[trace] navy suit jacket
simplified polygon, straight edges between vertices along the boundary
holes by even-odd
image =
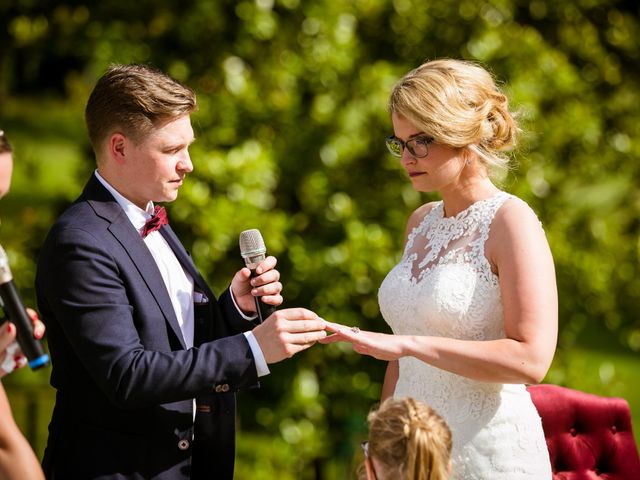
[[[47,478],[60,480],[73,479],[232,479],[235,448],[235,391],[257,385],[256,366],[244,332],[254,325],[242,318],[233,305],[228,290],[217,300],[170,227],[166,226],[160,230],[184,268],[194,278],[195,288],[206,296],[210,302],[195,305],[195,347],[187,350],[168,294],[156,263],[141,237],[112,195],[92,176],[79,199],[67,209],[53,226],[39,255],[36,282],[38,305],[46,325],[52,364],[51,384],[57,391],[43,466]],[[197,416],[193,422],[193,398],[197,401]]]

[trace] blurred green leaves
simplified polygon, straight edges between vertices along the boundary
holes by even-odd
[[[93,164],[82,120],[83,105],[95,81],[112,62],[150,62],[191,86],[198,93],[199,111],[192,117],[197,140],[190,151],[196,168],[169,209],[173,225],[216,290],[222,291],[241,264],[237,244],[238,234],[246,228],[259,228],[283,275],[285,306],[306,306],[329,320],[388,332],[377,308],[377,287],[401,254],[406,219],[414,208],[430,198],[413,191],[396,161],[387,155],[382,139],[392,131],[385,105],[394,81],[426,59],[448,56],[480,61],[495,73],[519,114],[523,133],[512,171],[501,181],[505,189],[526,199],[540,216],[554,253],[560,296],[560,347],[549,379],[580,388],[581,379],[569,361],[577,344],[610,352],[640,352],[640,197],[637,186],[640,175],[639,13],[637,5],[619,0],[556,2],[549,0],[471,0],[428,2],[416,0],[241,0],[153,0],[100,2],[9,0],[0,4],[0,126],[10,135],[17,150],[13,192],[1,202],[0,240],[8,251],[22,291],[33,305],[32,285],[36,253],[52,220],[78,194]],[[364,434],[366,413],[379,396],[385,364],[357,355],[346,345],[318,346],[273,368],[260,390],[241,395],[238,478],[344,478],[349,476],[355,446]],[[606,363],[591,368],[601,392],[636,398]]]

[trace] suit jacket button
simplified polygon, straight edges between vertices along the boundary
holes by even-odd
[[[190,443],[188,440],[184,439],[183,439],[178,442],[178,448],[183,451],[188,449],[190,447]]]
[[[223,384],[221,387],[221,391],[224,392],[228,392],[229,390],[229,385],[227,384]]]

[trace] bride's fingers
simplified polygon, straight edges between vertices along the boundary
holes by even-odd
[[[344,330],[348,330],[348,327],[345,326],[334,322],[330,322],[325,320],[326,324],[326,325],[325,329],[331,332],[335,333],[339,333]]]
[[[334,333],[318,340],[319,343],[324,344],[328,344],[335,343],[343,341],[346,341],[345,338],[338,334]]]
[[[345,340],[351,342],[360,342],[364,340],[364,333],[357,327],[348,327],[343,325],[337,324],[329,324],[330,330],[341,336]]]
[[[318,341],[323,344],[327,344],[346,341],[349,342],[352,340],[344,333],[351,331],[350,328],[344,325],[333,322],[325,321],[325,331],[332,333],[323,338]]]

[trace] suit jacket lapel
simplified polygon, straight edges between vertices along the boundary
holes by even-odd
[[[134,227],[120,206],[113,197],[102,185],[94,175],[84,189],[83,195],[98,215],[110,221],[109,231],[123,247],[129,257],[138,270],[155,300],[158,304],[164,316],[183,348],[186,348],[181,330],[165,285],[160,272],[154,259],[140,235]]]

